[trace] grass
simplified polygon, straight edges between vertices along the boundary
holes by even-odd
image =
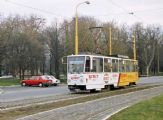
[[[67,82],[67,80],[66,75],[62,74],[61,76],[60,74],[60,79],[61,83],[62,83],[66,84]]]
[[[147,100],[144,101],[134,105],[131,107],[125,109],[118,113],[114,115],[110,118],[107,120],[163,120],[163,95],[157,97],[155,97],[151,99]]]
[[[19,80],[15,78],[0,78],[0,86],[5,86],[18,85],[20,84],[20,80]]]
[[[135,87],[127,89],[123,89],[112,91],[107,92],[103,92],[96,94],[86,94],[86,96],[84,96],[77,98],[70,99],[62,101],[55,102],[49,103],[38,105],[34,105],[26,107],[18,108],[10,110],[0,111],[0,118],[3,120],[11,120],[22,117],[28,115],[34,114],[40,112],[49,110],[57,108],[66,106],[74,104],[81,103],[93,100],[107,97],[115,95],[127,93],[140,90],[146,89],[154,87],[157,87],[155,86],[144,86],[142,87]]]
[[[67,84],[67,79],[60,79],[61,83]]]

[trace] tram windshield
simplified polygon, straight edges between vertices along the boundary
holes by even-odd
[[[75,74],[76,73],[80,73],[84,72],[85,57],[86,56],[75,56],[73,57],[68,57],[68,73]]]

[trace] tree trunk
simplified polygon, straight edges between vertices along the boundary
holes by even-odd
[[[150,60],[147,66],[146,73],[147,71],[147,76],[149,76],[149,70],[154,59],[156,46],[155,44],[156,44],[154,41],[153,46],[153,51],[152,51]]]
[[[20,65],[19,67],[19,75],[20,81],[22,78],[22,70]]]
[[[24,79],[24,77],[25,69],[22,69],[22,79]]]
[[[2,75],[2,65],[0,63],[0,78]]]

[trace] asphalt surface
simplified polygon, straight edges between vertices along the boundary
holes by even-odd
[[[28,116],[21,118],[17,119],[20,120],[104,120],[115,113],[115,112],[132,105],[143,100],[149,99],[158,95],[163,94],[163,86],[159,86],[161,87],[157,87],[149,89],[133,92],[125,94],[117,95],[109,97],[91,101],[88,102],[71,105],[64,107],[59,108],[43,112]],[[140,113],[141,115],[141,110]]]
[[[0,102],[5,102],[18,101],[26,99],[29,99],[45,97],[51,96],[60,95],[64,94],[65,95],[70,93],[66,85],[64,86],[60,86],[44,87],[43,88],[37,87],[23,87],[19,86],[5,87],[0,87]],[[163,84],[163,76],[158,76],[160,77],[148,77],[140,78],[139,83],[138,81],[138,85],[145,84]]]
[[[67,86],[57,86],[45,87],[41,88],[37,87],[24,87],[18,86],[15,86],[11,87],[2,87],[0,88],[2,93],[0,95],[0,102],[7,102],[21,100],[39,97],[45,97],[53,95],[64,94],[69,92],[69,89],[68,91]]]
[[[156,76],[152,77],[143,77],[139,78],[138,84],[163,84],[163,76]]]

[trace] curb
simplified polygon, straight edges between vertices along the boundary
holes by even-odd
[[[0,88],[0,94],[4,93],[3,92],[2,88],[1,90]]]
[[[1,88],[5,88],[18,87],[22,85],[20,85],[13,85],[9,86],[0,86],[0,90]]]

